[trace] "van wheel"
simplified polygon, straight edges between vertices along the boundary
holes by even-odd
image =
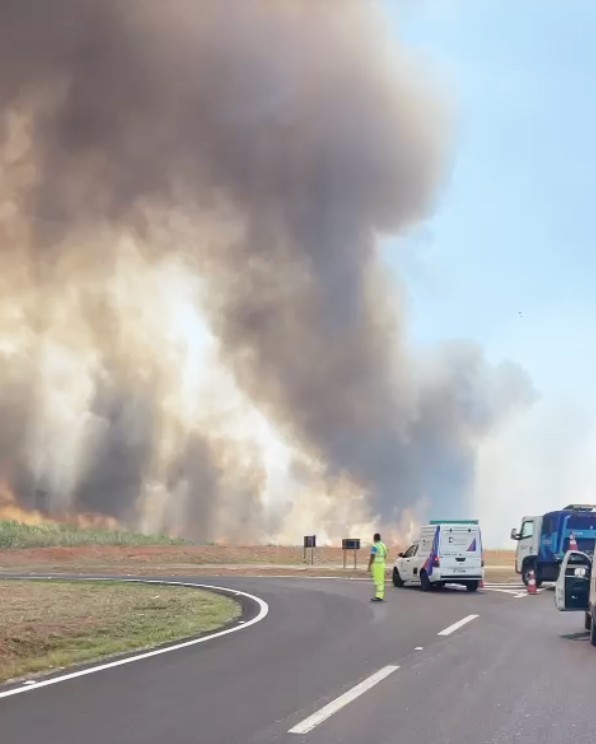
[[[405,583],[401,577],[397,568],[394,567],[393,572],[393,584],[394,586],[399,588],[404,587]]]
[[[432,587],[430,580],[425,570],[420,572],[421,590],[424,592],[429,591]]]
[[[596,624],[594,621],[593,617],[591,617],[590,628],[590,641],[591,645],[596,647]]]
[[[591,629],[592,621],[591,614],[588,612],[585,613],[584,627],[586,631],[590,631]]]
[[[466,588],[468,592],[476,592],[480,583],[477,581],[471,581],[473,582],[469,582],[466,584]]]

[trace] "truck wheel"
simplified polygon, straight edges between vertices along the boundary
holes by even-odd
[[[591,645],[596,647],[596,624],[594,621],[593,617],[591,617],[590,630],[590,641]]]
[[[592,626],[592,620],[590,612],[586,612],[585,615],[585,619],[584,626],[586,631],[590,631]]]
[[[420,572],[421,591],[425,592],[429,591],[432,587],[430,580],[425,570]]]
[[[476,592],[480,583],[477,581],[471,581],[466,584],[466,588],[468,592]]]
[[[393,573],[393,585],[396,587],[400,587],[398,588],[404,587],[405,583],[401,577],[397,568],[395,567],[394,566]]]

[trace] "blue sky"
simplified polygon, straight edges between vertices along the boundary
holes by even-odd
[[[397,254],[396,269],[406,278],[410,303],[410,334],[415,341],[426,343],[449,338],[472,339],[482,344],[490,360],[513,359],[525,367],[542,397],[534,410],[501,438],[500,465],[492,454],[491,476],[510,492],[510,503],[501,502],[493,485],[490,505],[482,504],[486,515],[515,523],[520,510],[541,512],[582,496],[596,502],[595,433],[596,359],[592,330],[596,323],[596,256],[593,226],[596,204],[596,1],[580,0],[387,0],[388,19],[403,40],[423,51],[450,88],[456,111],[455,163],[436,213],[421,230],[411,249]]]

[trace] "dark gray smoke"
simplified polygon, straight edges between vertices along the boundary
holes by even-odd
[[[487,368],[478,349],[456,345],[430,362],[413,358],[404,345],[399,306],[396,310],[378,260],[378,237],[406,231],[431,210],[442,178],[447,126],[437,99],[408,55],[386,36],[377,3],[368,1],[182,0],[5,0],[0,3],[0,108],[4,112],[27,104],[33,112],[36,177],[23,190],[21,208],[33,228],[29,255],[38,256],[45,282],[70,233],[108,224],[146,238],[145,210],[184,211],[197,227],[193,260],[207,282],[206,312],[225,359],[241,388],[299,450],[324,462],[329,478],[348,477],[370,495],[370,512],[386,520],[398,518],[404,508],[426,503],[441,517],[467,512],[478,442],[513,407],[527,402],[531,387],[520,371]],[[134,520],[136,497],[152,468],[150,443],[158,436],[159,391],[135,388],[135,380],[113,373],[111,387],[92,408],[105,423],[104,434],[76,488],[76,505]],[[222,462],[209,439],[195,433],[172,467],[172,509],[203,525],[193,533],[208,537],[220,492]],[[217,247],[202,240],[201,227],[206,215],[216,225],[222,203],[237,222],[238,237]],[[257,478],[236,491],[236,503],[254,506],[253,521],[260,519]],[[17,429],[12,438],[1,437],[0,464],[23,440]],[[179,480],[190,479],[192,496],[174,505]],[[241,520],[252,521],[244,507]]]

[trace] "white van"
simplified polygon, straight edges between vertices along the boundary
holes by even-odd
[[[470,591],[476,591],[484,577],[484,563],[483,559],[480,528],[477,520],[458,520],[454,521],[433,521],[421,528],[419,538],[404,553],[400,553],[393,567],[393,582],[395,587],[401,587],[407,584],[418,584],[424,592],[435,586],[443,586],[447,584],[459,584],[464,586]]]

